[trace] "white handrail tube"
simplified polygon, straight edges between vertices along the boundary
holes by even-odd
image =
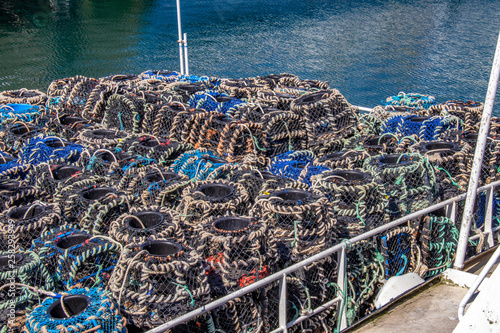
[[[180,71],[181,75],[184,75],[184,66],[183,45],[183,40],[181,22],[180,1],[181,0],[176,0],[177,11],[178,31],[179,54],[180,58]]]
[[[498,39],[487,92],[478,137],[470,178],[461,226],[459,240],[457,247],[457,252],[454,267],[457,269],[463,269],[470,228],[476,198],[479,179],[481,172],[481,167],[483,160],[483,156],[486,145],[489,132],[490,122],[492,112],[500,73],[500,32]]]
[[[184,57],[185,73],[185,75],[189,76],[189,70],[188,53],[187,34],[188,33],[184,33],[183,36]]]

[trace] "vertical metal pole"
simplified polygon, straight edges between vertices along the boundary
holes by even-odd
[[[459,242],[457,246],[457,250],[456,259],[454,265],[455,269],[462,269],[464,265],[465,257],[473,211],[475,203],[476,195],[483,157],[489,131],[490,121],[500,74],[500,32],[498,39],[487,92],[478,137],[470,178],[460,232]]]
[[[283,274],[279,281],[279,292],[280,296],[279,299],[279,325],[283,332],[287,333],[287,291],[286,274]]]
[[[343,297],[340,305],[341,309],[343,309],[340,318],[337,318],[338,321],[340,321],[340,331],[344,330],[347,326],[347,318],[346,314],[347,310],[347,301],[346,297],[347,290],[345,289],[346,265],[346,251],[345,247],[341,247],[343,248],[338,252],[338,273],[337,282],[338,286],[342,292]]]
[[[446,206],[446,212],[447,216],[455,226],[456,219],[457,217],[456,214],[457,208],[457,204],[454,200],[452,203]]]
[[[177,10],[178,31],[179,54],[180,56],[180,72],[183,76],[184,74],[184,63],[183,50],[183,46],[181,22],[180,2],[180,0],[176,0]]]
[[[185,67],[185,75],[189,76],[190,75],[189,72],[188,53],[187,35],[187,33],[184,33],[183,36],[184,51],[184,55],[185,63],[184,61]]]
[[[485,219],[484,223],[485,225],[484,232],[486,235],[486,243],[488,244],[488,248],[490,248],[494,246],[493,232],[492,230],[493,208],[493,204],[494,188],[489,188],[486,193],[486,202]]]

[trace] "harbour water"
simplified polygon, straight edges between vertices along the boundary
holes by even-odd
[[[361,0],[351,1],[329,0],[181,0],[183,30],[188,34],[190,69],[192,74],[235,78],[286,72],[305,78],[327,80],[353,104],[371,107],[380,104],[382,100],[401,91],[431,94],[440,102],[452,99],[484,100],[500,22],[500,2],[493,0],[427,0],[387,1]],[[179,70],[175,0],[0,0],[0,90],[17,89],[23,87],[45,90],[52,80],[79,74],[96,78],[112,74],[138,73],[150,69]]]

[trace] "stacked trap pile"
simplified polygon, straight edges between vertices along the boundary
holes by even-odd
[[[482,103],[468,101],[437,104],[433,96],[400,93],[368,114],[362,114],[325,81],[303,80],[292,74],[269,75],[235,80],[181,75],[171,71],[149,71],[136,75],[116,75],[99,79],[77,76],[54,81],[45,93],[24,89],[0,93],[0,251],[15,250],[15,271],[9,267],[6,254],[0,254],[0,280],[16,278],[15,330],[31,332],[71,327],[67,332],[124,332],[125,321],[143,330],[158,326],[337,244],[407,214],[465,191],[470,171]],[[329,304],[325,310],[291,327],[291,331],[317,330],[326,325],[335,327],[338,311],[347,311],[349,324],[371,312],[381,279],[413,271],[426,278],[436,275],[451,263],[456,247],[457,229],[445,215],[429,215],[425,219],[376,237],[372,242],[356,243],[347,251],[345,277],[350,282],[344,296],[350,300],[345,310]],[[273,283],[260,290],[239,297],[182,325],[172,331],[271,331],[277,327],[278,285]],[[319,260],[288,276],[287,314],[290,320],[296,318],[340,295],[338,281],[339,262],[336,255]],[[498,126],[492,127],[481,183],[495,181],[500,165],[497,143]],[[0,312],[5,310],[6,295],[0,289]],[[49,296],[35,308],[34,294]],[[108,321],[93,321],[96,316]]]

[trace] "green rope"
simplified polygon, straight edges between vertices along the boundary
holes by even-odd
[[[298,233],[298,226],[297,228],[298,223],[302,222],[297,220],[295,221],[294,222],[294,239],[291,244],[292,248],[296,246],[295,245],[298,239],[297,235]]]
[[[180,287],[181,287],[186,290],[189,295],[191,299],[190,305],[193,306],[194,306],[195,302],[194,298],[192,293],[186,285],[177,284],[177,283],[171,281],[171,283]]]
[[[434,167],[440,171],[444,171],[447,174],[451,181],[453,185],[457,186],[460,190],[462,189],[460,185],[454,181],[453,177],[450,174],[447,170],[441,167],[436,166]]]
[[[356,206],[356,213],[357,217],[363,225],[364,227],[366,224],[364,220],[360,214],[359,213],[359,204],[361,203],[357,202],[355,206]]]

